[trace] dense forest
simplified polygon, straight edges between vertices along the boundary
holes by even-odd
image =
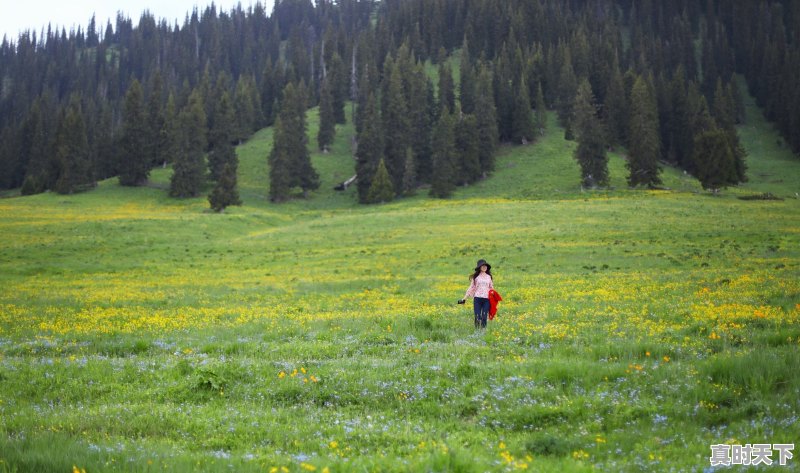
[[[170,25],[145,11],[137,22],[122,16],[102,27],[92,18],[85,29],[24,33],[0,45],[0,188],[21,188],[24,195],[51,190],[68,194],[92,188],[98,180],[118,176],[121,185],[144,185],[153,166],[173,167],[170,196],[197,196],[208,180],[216,183],[209,200],[216,210],[237,203],[235,145],[266,125],[275,127],[274,147],[269,154],[271,199],[279,202],[320,186],[309,156],[304,111],[320,106],[320,132],[314,145],[325,151],[334,138],[335,124],[354,120],[357,133],[354,164],[360,203],[378,202],[414,192],[425,184],[432,196],[447,197],[456,186],[475,182],[493,171],[495,151],[500,143],[522,145],[536,141],[544,124],[544,110],[555,110],[568,139],[575,139],[584,187],[607,186],[606,151],[619,146],[627,151],[630,186],[658,187],[663,164],[684,168],[711,190],[746,181],[746,157],[734,127],[745,120],[737,73],[744,77],[750,92],[796,153],[800,148],[800,1],[696,0],[391,0],[281,0],[269,14],[261,4],[225,12],[212,6],[189,13],[182,24]]]

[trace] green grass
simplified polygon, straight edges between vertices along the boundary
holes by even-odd
[[[501,149],[494,175],[443,200],[428,199],[424,193],[388,204],[364,207],[355,203],[354,188],[338,193],[332,187],[352,175],[351,125],[339,126],[333,153],[312,155],[323,185],[308,198],[277,205],[268,202],[266,159],[272,132],[264,129],[239,148],[242,206],[211,214],[205,198],[174,200],[159,188],[169,181],[169,169],[153,172],[151,188],[124,189],[111,179],[89,193],[71,196],[51,194],[0,200],[0,471],[157,471],[554,471],[699,471],[709,467],[710,444],[793,443],[798,437],[800,313],[800,204],[790,193],[800,178],[795,161],[758,142],[776,143],[767,125],[751,112],[747,122],[756,132],[742,135],[754,173],[747,184],[712,197],[679,171],[665,169],[665,191],[627,190],[623,157],[611,155],[612,190],[582,192],[571,147],[554,123],[536,144]],[[503,298],[498,317],[484,333],[473,330],[471,308],[454,304],[467,287],[467,275],[478,257],[490,260]],[[782,201],[742,201],[736,197],[765,191],[788,198]],[[318,117],[309,113],[309,141],[314,144]]]

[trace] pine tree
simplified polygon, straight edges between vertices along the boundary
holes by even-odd
[[[404,94],[402,77],[399,67],[393,65],[388,72],[388,88],[384,96],[382,110],[384,145],[384,158],[394,189],[402,189],[402,183],[406,158],[406,151],[410,144],[410,127],[407,101]]]
[[[431,142],[430,135],[435,113],[435,102],[432,81],[426,76],[422,64],[416,64],[413,68],[410,81],[410,96],[408,102],[408,111],[411,127],[411,145],[414,155],[414,167],[415,181],[429,182],[432,168],[431,155]]]
[[[546,108],[541,82],[537,82],[535,104],[536,116],[535,121],[536,131],[541,133],[547,126],[547,121]]]
[[[237,177],[238,159],[234,152],[224,166],[217,181],[217,183],[208,198],[211,208],[217,212],[222,212],[226,207],[230,206],[241,205],[241,202],[237,188]],[[234,148],[230,147],[231,151]]]
[[[273,147],[268,157],[270,186],[269,191],[270,200],[273,202],[282,202],[290,199],[291,181],[289,141],[288,132],[279,114],[274,124]]]
[[[213,112],[214,115],[212,128],[208,131],[208,138],[210,150],[208,154],[208,163],[210,176],[212,180],[217,181],[220,179],[224,167],[230,160],[231,153],[236,154],[232,145],[234,134],[234,112],[229,93],[225,90],[218,100]]]
[[[694,140],[694,152],[693,161],[695,165],[695,174],[704,189],[712,190],[716,194],[720,189],[738,183],[734,151],[725,131],[717,128],[699,133]]]
[[[292,126],[289,131],[293,137],[290,141],[292,147],[291,162],[292,186],[300,187],[305,198],[310,191],[318,189],[320,184],[319,176],[312,164],[308,147],[306,111],[308,106],[308,92],[303,82],[300,85],[292,89],[287,86],[284,92],[284,100],[288,102],[293,114]],[[288,114],[286,119],[288,123]]]
[[[559,75],[558,86],[558,98],[557,107],[559,124],[565,128],[565,139],[572,139],[571,123],[572,117],[572,108],[577,88],[577,78],[574,71],[569,54],[567,53]]]
[[[275,202],[280,202],[288,199],[292,188],[299,187],[307,197],[309,191],[317,189],[320,184],[318,175],[311,163],[308,147],[306,117],[307,97],[305,88],[303,84],[297,85],[290,83],[284,89],[280,113],[276,122],[273,143],[273,148],[269,156],[270,174],[270,198]]]
[[[463,42],[461,52],[460,75],[460,83],[459,85],[461,109],[464,114],[472,114],[475,112],[476,92],[475,73],[471,60],[467,37],[465,36]]]
[[[629,156],[627,164],[629,171],[628,184],[632,187],[645,185],[651,188],[661,184],[660,173],[661,169],[658,163],[660,151],[658,113],[656,100],[648,80],[641,76],[636,80],[631,93],[631,106],[629,142]]]
[[[493,172],[495,168],[495,157],[494,155],[498,145],[498,134],[497,115],[492,84],[492,79],[490,70],[486,66],[481,66],[478,78],[478,83],[476,101],[476,110],[478,110],[476,117],[477,133],[479,141],[479,156],[480,168],[483,175]]]
[[[163,159],[163,166],[174,161],[180,152],[180,148],[182,141],[182,132],[179,119],[179,112],[174,93],[170,93],[165,107],[164,114],[165,119],[164,123],[163,132],[165,140]]]
[[[59,167],[59,173],[54,190],[61,194],[70,194],[84,190],[95,185],[92,174],[86,128],[79,100],[74,95],[70,104],[58,127],[55,145],[56,161]]]
[[[330,146],[333,142],[335,134],[335,123],[336,119],[334,109],[330,80],[327,78],[322,81],[320,94],[319,115],[319,129],[317,139],[319,149],[327,153]]]
[[[574,108],[574,127],[575,135],[578,145],[574,155],[580,166],[582,179],[581,183],[584,188],[607,187],[609,178],[605,145],[604,131],[597,115],[597,107],[590,83],[587,79],[583,79],[578,88]]]
[[[164,149],[166,145],[166,139],[164,135],[164,130],[165,120],[163,108],[163,82],[160,73],[156,72],[151,81],[149,98],[147,104],[146,142],[147,146],[146,153],[150,168],[164,161]]]
[[[626,145],[627,143],[629,124],[629,106],[624,83],[622,76],[618,68],[614,68],[612,75],[606,91],[604,107],[605,113],[607,137],[608,143],[613,146],[622,145]]]
[[[138,186],[145,183],[149,175],[149,158],[146,154],[147,144],[147,127],[144,110],[142,88],[137,79],[131,83],[125,98],[122,136],[120,144],[119,181],[122,186]]]
[[[477,121],[475,115],[463,115],[457,104],[454,119],[456,121],[454,132],[457,163],[456,170],[457,183],[469,184],[474,182],[481,178],[480,152],[480,145]]]
[[[206,126],[207,120],[202,97],[198,89],[189,96],[189,102],[179,116],[181,127],[181,144],[180,151],[174,163],[169,192],[169,196],[180,198],[195,197],[199,195],[206,176],[204,154],[206,147]]]
[[[440,113],[447,109],[448,114],[452,114],[455,106],[455,88],[451,68],[449,64],[445,63],[440,63],[439,69],[438,98]]]
[[[335,123],[340,124],[346,123],[345,105],[349,94],[349,78],[347,70],[341,57],[338,52],[335,52],[332,57],[329,74],[329,79],[332,101],[332,106]]]
[[[384,148],[382,123],[375,95],[371,93],[368,98],[364,111],[358,114],[363,120],[363,129],[358,135],[358,143],[356,155],[356,168],[359,203],[369,203],[369,190],[379,162],[382,161]]]
[[[381,159],[378,165],[370,186],[367,199],[369,203],[383,203],[392,201],[394,197],[395,191],[386,166],[384,160]]]
[[[413,151],[411,147],[408,147],[406,153],[406,158],[403,179],[402,195],[412,195],[417,184],[416,164]]]
[[[535,138],[535,124],[528,88],[523,75],[521,76],[514,86],[516,100],[514,102],[512,116],[512,133],[511,138],[514,143],[526,144]]]
[[[454,190],[457,177],[456,174],[455,155],[456,153],[453,120],[445,107],[442,112],[432,134],[432,149],[433,169],[430,195],[439,198],[446,198],[450,196]]]

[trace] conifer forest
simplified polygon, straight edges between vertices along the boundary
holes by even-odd
[[[206,180],[214,182],[219,207],[237,202],[235,146],[261,127],[275,126],[275,148],[269,153],[271,201],[285,201],[297,187],[305,193],[319,187],[319,178],[308,158],[304,111],[319,105],[321,120],[317,146],[324,150],[332,142],[336,124],[355,121],[354,172],[360,203],[372,202],[377,194],[401,196],[427,184],[433,197],[448,197],[456,186],[472,183],[493,172],[496,147],[535,142],[544,126],[544,110],[555,110],[568,138],[576,140],[584,187],[607,186],[606,149],[626,148],[629,186],[659,187],[662,164],[675,166],[698,178],[704,188],[713,190],[747,181],[747,159],[734,126],[745,120],[742,93],[750,92],[796,154],[800,148],[800,2],[789,0],[750,1],[516,0],[281,0],[268,13],[262,4],[220,12],[213,5],[188,13],[183,24],[170,25],[146,12],[136,20],[119,15],[113,24],[97,25],[93,17],[85,28],[23,32],[16,38],[4,38],[0,51],[0,189],[20,188],[24,196],[49,190],[66,194],[92,189],[97,181],[117,176],[123,186],[143,186],[154,166],[173,166],[169,194],[176,197],[197,196]],[[458,71],[446,59],[459,52]]]

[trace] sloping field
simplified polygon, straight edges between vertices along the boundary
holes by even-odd
[[[697,471],[709,467],[710,444],[797,443],[800,389],[800,202],[791,196],[800,179],[799,163],[756,141],[777,144],[764,123],[750,114],[755,136],[743,135],[755,172],[747,185],[712,198],[681,172],[665,170],[666,191],[625,190],[623,157],[612,155],[612,191],[581,193],[570,147],[555,127],[535,145],[502,150],[495,175],[446,201],[430,200],[423,193],[388,205],[364,207],[354,204],[353,189],[337,194],[331,187],[350,176],[349,130],[342,127],[331,155],[313,155],[324,186],[309,200],[278,206],[266,202],[266,158],[272,131],[264,130],[239,149],[243,206],[220,215],[206,212],[205,199],[175,201],[156,188],[124,189],[111,180],[93,192],[69,197],[52,194],[0,200],[0,471],[227,471]],[[469,273],[478,257],[489,259],[503,300],[498,316],[484,332],[473,329],[471,308],[455,305],[467,287]],[[740,200],[735,197],[771,191],[786,201]],[[168,169],[154,173],[154,184],[167,182]],[[317,134],[312,113],[309,136]]]

